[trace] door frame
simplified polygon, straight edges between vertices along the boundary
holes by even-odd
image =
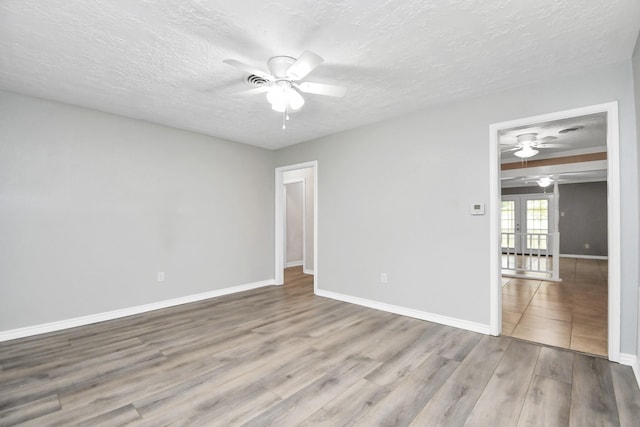
[[[621,206],[618,102],[609,102],[503,122],[491,124],[489,128],[490,152],[490,202],[489,207],[490,237],[490,334],[498,336],[501,332],[501,273],[500,254],[501,250],[500,235],[500,202],[501,198],[500,177],[500,152],[498,132],[509,128],[597,113],[607,113],[607,177],[608,199],[607,203],[608,221],[608,359],[619,363],[620,357],[621,273]]]
[[[318,275],[319,271],[318,266],[318,161],[311,161],[309,162],[299,163],[275,168],[275,234],[274,238],[275,244],[275,267],[274,276],[275,285],[284,285],[284,268],[285,264],[284,249],[284,229],[285,225],[284,220],[285,209],[284,188],[284,172],[301,169],[312,168],[314,180],[313,185],[314,191],[313,198],[314,202],[313,213],[314,218],[313,231],[314,243],[313,241],[314,251],[313,257],[314,263],[314,293],[316,293],[318,286]]]

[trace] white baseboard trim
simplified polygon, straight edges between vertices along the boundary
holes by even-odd
[[[310,269],[303,269],[303,272],[304,274],[313,275],[315,274],[314,270]]]
[[[338,293],[321,289],[317,289],[315,293],[316,295],[379,310],[428,321],[454,327],[484,334],[490,336],[490,326],[465,320],[454,318],[403,307]]]
[[[640,361],[637,356],[632,354],[620,353],[619,363],[624,365],[631,366],[633,370],[635,377],[639,387],[640,387]]]
[[[14,329],[5,331],[0,331],[0,342],[37,335],[100,322],[138,314],[160,309],[203,300],[271,285],[275,284],[275,279],[270,279],[257,282],[215,290],[203,293],[195,294],[138,306],[121,309],[90,315],[43,324]]]
[[[587,255],[569,254],[560,254],[559,257],[570,258],[588,259],[601,260],[608,260],[608,256]]]
[[[301,266],[303,265],[303,260],[299,260],[301,261],[296,261],[286,262],[285,268]]]

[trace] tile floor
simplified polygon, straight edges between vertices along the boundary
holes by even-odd
[[[607,261],[569,258],[560,258],[560,275],[562,282],[549,282],[541,280],[534,280],[503,277],[502,298],[502,333],[508,336],[606,357],[607,353],[607,308],[608,304]]]

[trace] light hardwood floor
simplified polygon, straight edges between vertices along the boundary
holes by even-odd
[[[630,368],[598,358],[503,337],[492,337],[314,296],[311,278],[297,268],[286,271],[286,286],[263,288],[70,330],[0,344],[0,425],[107,425],[162,426],[166,425],[331,426],[529,426],[542,425],[595,426],[637,426],[640,409],[640,393]]]
[[[503,320],[502,324],[503,334],[531,341],[606,357],[607,353],[607,308],[608,302],[607,261],[569,258],[560,258],[560,276],[563,282],[548,282],[540,280],[516,279],[503,278],[502,296],[503,300],[502,313]]]

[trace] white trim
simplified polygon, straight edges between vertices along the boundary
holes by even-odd
[[[453,318],[436,314],[389,304],[325,290],[317,289],[315,293],[316,295],[379,310],[419,319],[470,331],[490,335],[490,329],[489,325],[482,324],[465,320]]]
[[[631,366],[633,370],[635,377],[639,387],[640,387],[640,361],[637,356],[632,354],[620,353],[619,358],[619,363],[623,365]]]
[[[493,124],[489,126],[490,151],[489,168],[489,187],[490,255],[490,316],[491,334],[498,335],[501,330],[501,288],[499,254],[500,250],[499,233],[500,227],[500,166],[498,132],[509,128],[597,113],[607,112],[607,166],[608,206],[608,248],[609,270],[608,285],[609,289],[608,326],[608,356],[610,361],[619,361],[620,355],[621,268],[620,261],[621,227],[620,220],[621,216],[619,135],[618,102],[605,103]]]
[[[285,264],[286,268],[293,267],[303,266],[304,265],[304,261],[302,260],[298,260],[300,261],[294,261],[288,262]]]
[[[303,273],[306,274],[311,275],[315,275],[314,270],[310,269],[303,269]]]
[[[94,314],[65,320],[4,331],[0,331],[0,342],[77,327],[143,313],[151,311],[175,306],[199,301],[271,285],[274,285],[274,280],[270,279],[257,282],[220,289],[210,291],[176,298],[143,305]]]
[[[584,259],[603,260],[608,260],[608,256],[587,255],[569,254],[561,254],[558,256],[565,258],[575,258]]]
[[[490,299],[489,303],[490,313],[490,334],[498,337],[501,333],[502,317],[501,305],[502,301],[501,248],[501,225],[500,221],[501,207],[501,191],[500,150],[498,136],[499,126],[494,124],[489,127],[489,139],[490,143],[489,152],[489,203],[488,207],[489,221],[489,270]]]
[[[283,219],[283,173],[287,171],[309,168],[313,168],[314,180],[314,264],[314,271],[318,272],[318,211],[318,161],[311,161],[292,165],[275,168],[275,234],[274,238],[275,242],[275,285],[282,285],[284,282],[284,244],[283,240],[284,234],[283,230],[284,226]],[[317,272],[314,276],[314,293],[317,289],[318,277]]]

